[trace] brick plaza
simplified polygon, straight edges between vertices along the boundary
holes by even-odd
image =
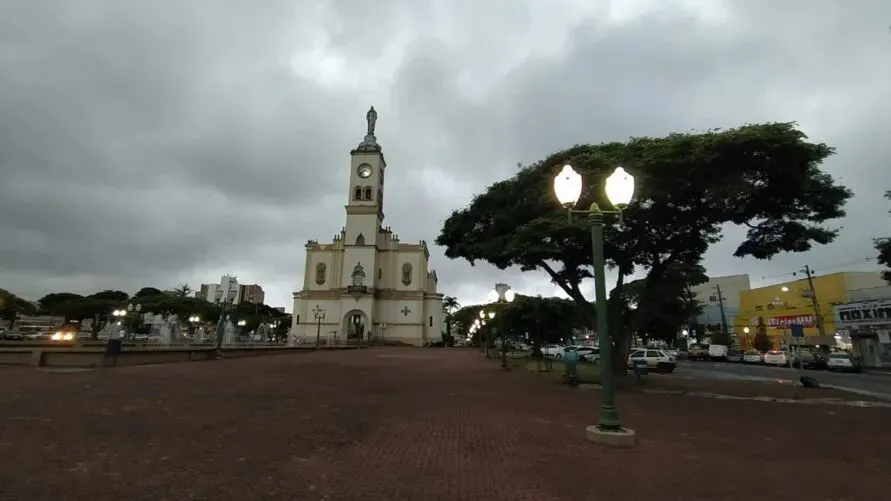
[[[768,498],[879,499],[887,495],[887,472],[891,470],[891,435],[885,431],[891,410],[714,400],[675,395],[622,394],[619,403],[625,423],[640,434],[639,446],[630,450],[605,449],[584,440],[584,427],[596,421],[597,393],[567,388],[527,372],[504,373],[474,351],[457,349],[376,348],[358,351],[280,355],[243,359],[80,371],[0,368],[3,385],[0,399],[0,498],[4,500],[292,500],[509,500],[766,499],[761,489],[770,486]]]

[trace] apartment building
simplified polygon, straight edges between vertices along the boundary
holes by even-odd
[[[237,277],[234,276],[224,275],[218,284],[201,284],[200,289],[196,292],[196,297],[215,303],[225,300],[233,304],[247,303],[258,304],[263,303],[265,299],[265,294],[261,286],[257,284],[238,284]]]

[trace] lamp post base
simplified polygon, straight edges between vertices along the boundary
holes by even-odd
[[[636,434],[634,430],[623,428],[616,430],[610,430],[602,429],[597,425],[591,425],[586,427],[585,432],[586,439],[592,442],[611,447],[622,448],[629,448],[636,446]]]

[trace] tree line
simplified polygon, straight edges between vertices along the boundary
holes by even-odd
[[[553,178],[563,165],[570,164],[584,177],[585,186],[577,207],[587,207],[594,201],[602,207],[610,207],[603,190],[604,180],[618,164],[635,176],[636,190],[634,202],[625,210],[622,224],[613,221],[604,228],[604,251],[608,266],[619,276],[608,298],[609,336],[613,343],[617,369],[623,367],[633,336],[660,337],[676,335],[677,329],[697,314],[697,305],[689,300],[690,288],[708,280],[702,263],[705,252],[724,237],[724,229],[735,225],[747,229],[744,237],[738,242],[733,256],[766,259],[788,252],[801,253],[833,241],[840,231],[833,221],[846,215],[843,208],[852,193],[819,167],[835,151],[824,143],[811,143],[794,123],[764,123],[723,130],[673,134],[659,138],[632,138],[627,141],[573,146],[528,166],[521,165],[512,177],[496,182],[474,197],[468,207],[456,210],[446,219],[436,242],[445,248],[448,258],[488,262],[502,269],[516,267],[524,271],[542,270],[573,300],[586,325],[594,325],[593,301],[581,292],[582,281],[592,278],[592,251],[589,227],[583,216],[569,221],[553,193]],[[627,281],[634,273],[645,275],[641,280]]]
[[[18,315],[50,315],[64,318],[66,325],[82,324],[89,320],[91,336],[94,340],[113,318],[112,311],[139,306],[139,314],[130,313],[126,319],[128,330],[139,333],[146,331],[150,327],[142,323],[142,314],[157,314],[167,318],[176,314],[181,323],[185,323],[189,317],[198,316],[202,323],[217,323],[222,313],[222,306],[191,296],[192,290],[188,284],[182,284],[170,290],[163,290],[153,287],[143,287],[132,296],[121,290],[106,290],[87,295],[65,292],[48,293],[35,303],[23,299],[6,290],[0,289],[0,319],[13,323]],[[286,333],[290,328],[291,316],[264,304],[243,303],[228,307],[227,313],[234,324],[244,319],[246,329],[254,330],[262,323],[278,322],[277,333]]]

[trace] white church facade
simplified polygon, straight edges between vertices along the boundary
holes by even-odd
[[[364,140],[352,151],[346,209],[346,225],[331,243],[307,242],[303,289],[294,293],[292,336],[302,342],[314,342],[318,334],[322,339],[399,341],[417,346],[442,340],[442,295],[437,290],[437,274],[429,268],[429,252],[426,242],[403,243],[391,229],[383,226],[386,161],[375,135],[377,113],[372,106],[366,116],[368,127]]]

